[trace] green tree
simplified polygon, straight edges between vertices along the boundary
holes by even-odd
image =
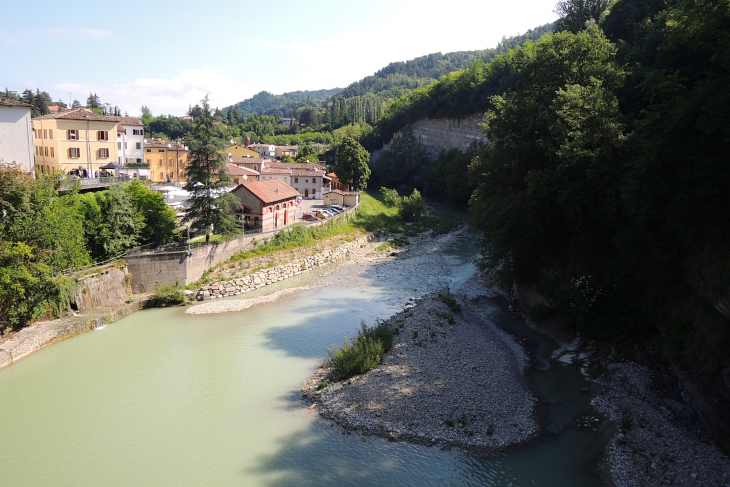
[[[130,248],[138,244],[140,233],[144,226],[144,215],[135,211],[131,192],[126,191],[124,185],[118,184],[113,186],[108,190],[95,193],[87,193],[81,197],[82,204],[81,211],[84,217],[84,229],[89,250],[96,262],[118,257]]]
[[[589,21],[594,21],[594,23],[598,23],[602,15],[610,5],[611,0],[560,0],[555,7],[555,12],[561,17],[557,22],[555,30],[560,31],[565,30],[574,33],[576,33],[586,28]]]
[[[170,243],[178,239],[179,235],[175,210],[168,206],[160,193],[151,190],[139,181],[133,181],[125,186],[125,190],[130,194],[135,213],[143,217],[144,225],[139,235],[139,244],[155,243],[162,245]]]
[[[224,189],[231,185],[231,178],[226,166],[225,155],[220,151],[227,145],[213,126],[213,114],[206,96],[201,102],[201,114],[194,122],[193,133],[185,138],[190,150],[190,164],[187,169],[188,181],[185,188],[190,195],[183,223],[189,223],[195,234],[204,234],[208,244],[211,233],[211,226],[226,234],[234,233],[236,226],[236,220],[233,212],[241,207],[240,201],[232,194]]]
[[[358,190],[367,189],[367,182],[371,172],[368,163],[370,155],[362,146],[358,141],[351,137],[346,137],[339,145],[337,149],[337,159],[336,172],[339,178],[343,183],[352,185]]]
[[[297,154],[297,163],[305,162],[305,164],[307,160],[312,163],[316,163],[319,159],[319,153],[317,149],[308,144],[300,145]]]
[[[411,127],[407,124],[401,132],[393,137],[390,148],[380,155],[375,166],[375,171],[382,185],[389,187],[394,187],[402,193],[406,194],[416,188],[424,189],[428,176],[428,165],[430,161],[428,150],[418,142]]]
[[[90,93],[89,97],[88,97],[86,102],[87,104],[87,108],[94,109],[100,109],[102,108],[99,97],[95,94]]]

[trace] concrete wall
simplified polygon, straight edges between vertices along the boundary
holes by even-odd
[[[130,294],[128,271],[126,266],[119,266],[115,264],[97,269],[95,269],[93,274],[77,277],[82,283],[75,296],[75,305],[77,310],[82,312],[121,300],[125,300],[129,298]]]
[[[151,253],[125,256],[129,273],[131,277],[131,293],[153,293],[156,287],[168,284],[187,285],[199,280],[205,271],[228,260],[237,252],[250,250],[256,242],[261,242],[273,238],[277,232],[269,232],[242,237],[222,243],[197,247],[191,250],[189,256],[187,251]],[[350,218],[357,207],[353,207],[334,219]],[[292,227],[288,226],[278,231],[289,231]],[[316,226],[327,222],[323,221],[312,224]]]
[[[34,139],[31,125],[30,108],[24,107],[14,107],[0,106],[0,159],[7,164],[17,164],[23,172],[34,174],[35,170]]]

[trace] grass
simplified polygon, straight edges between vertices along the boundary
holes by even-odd
[[[346,337],[342,347],[334,347],[328,350],[330,357],[329,364],[335,377],[339,380],[344,380],[366,372],[380,364],[383,354],[392,349],[394,333],[390,326],[385,323],[377,322],[374,327],[369,327],[362,321],[360,331],[351,344]]]
[[[184,303],[186,299],[186,297],[182,289],[174,284],[166,284],[168,285],[158,286],[155,290],[154,294],[156,301],[156,305],[159,307],[166,307],[178,305]]]

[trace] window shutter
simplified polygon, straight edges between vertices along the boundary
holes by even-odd
[[[70,147],[68,150],[68,157],[71,158],[72,156],[71,157],[72,150]]]

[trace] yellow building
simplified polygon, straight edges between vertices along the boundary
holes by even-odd
[[[150,175],[150,179],[154,182],[187,182],[185,169],[189,163],[189,149],[183,145],[176,142],[165,141],[160,138],[155,139],[145,139],[144,145],[145,149],[145,162],[149,165]]]
[[[66,174],[72,173],[84,176],[98,176],[100,167],[117,160],[117,125],[120,118],[97,114],[85,109],[76,109],[40,116],[32,119],[32,125],[35,138],[36,169],[45,174],[59,169]]]
[[[226,155],[231,154],[229,157],[253,157],[257,158],[260,157],[259,153],[250,149],[248,149],[242,145],[238,144],[232,144],[218,152]]]

